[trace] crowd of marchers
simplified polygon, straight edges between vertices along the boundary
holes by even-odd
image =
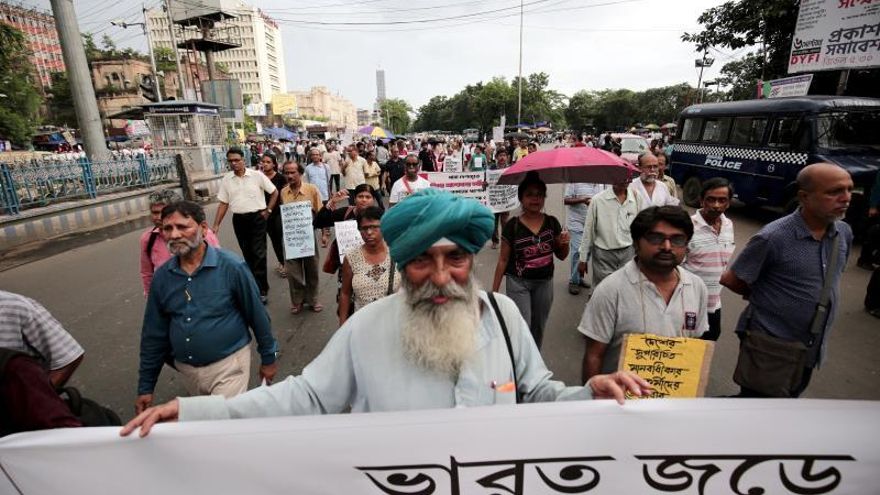
[[[840,278],[853,248],[853,232],[843,220],[854,187],[846,170],[822,162],[805,167],[797,177],[799,209],[762,227],[735,256],[734,224],[725,214],[736,191],[723,177],[704,181],[700,208],[691,214],[679,206],[678,188],[666,171],[668,148],[660,141],[637,157],[638,176],[612,184],[566,184],[566,225],[544,211],[548,185],[532,172],[517,186],[518,212],[494,213],[479,202],[431,188],[422,171],[504,169],[539,148],[528,140],[478,143],[366,139],[338,149],[336,142],[308,141],[283,148],[228,149],[228,171],[219,182],[217,214],[209,221],[203,208],[166,189],[150,195],[152,226],[140,236],[140,271],[146,303],[142,326],[135,416],[121,432],[147,434],[154,423],[163,421],[422,409],[543,401],[640,396],[651,392],[650,382],[617,367],[624,335],[641,333],[717,340],[721,332],[721,291],[730,290],[749,300],[733,329],[741,341],[735,379],[742,397],[799,397],[808,386],[814,369],[824,361],[840,298]],[[10,350],[0,361],[0,396],[17,398],[38,393],[40,400],[4,404],[40,404],[37,410],[0,413],[2,433],[82,424],[55,392],[83,360],[84,350],[36,300],[0,291],[0,347]],[[334,307],[340,326],[321,353],[296,376],[276,378],[278,349],[266,308],[271,279],[288,284],[290,318]],[[555,295],[552,283],[556,260],[565,260],[569,294],[590,291],[577,331],[584,335],[583,383],[571,387],[553,379],[540,354],[543,337],[546,326]],[[280,206],[305,201],[312,213],[315,256],[286,260]],[[177,373],[189,395],[159,405],[152,400],[161,371]],[[474,275],[474,256],[487,245],[499,252],[491,284],[479,284]],[[334,224],[354,220],[364,243],[340,255]],[[576,136],[556,146],[593,146],[615,151],[613,137]],[[216,234],[230,222],[241,255],[220,246]],[[260,379],[271,386],[248,390],[253,350],[260,361]],[[873,269],[877,247],[866,241],[858,265]],[[319,293],[321,276],[336,277],[336,294]],[[271,242],[276,270],[270,277],[268,246]]]

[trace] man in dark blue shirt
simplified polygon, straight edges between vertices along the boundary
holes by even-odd
[[[789,397],[798,397],[808,386],[812,372],[824,359],[828,337],[838,305],[840,280],[852,247],[853,234],[850,226],[842,221],[851,200],[853,182],[847,170],[832,164],[819,163],[806,166],[797,176],[798,196],[801,205],[798,210],[767,225],[753,237],[731,266],[721,277],[721,284],[748,299],[749,304],[738,321],[736,332],[743,336],[747,331],[768,334],[784,341],[801,342],[809,348],[801,378],[789,392]],[[820,331],[814,342],[811,327],[825,279],[826,271],[835,242],[838,246],[836,269],[832,272],[829,310],[819,323]],[[749,388],[741,384],[741,397],[768,397],[768,392]],[[785,362],[785,355],[767,355],[778,364]],[[765,365],[768,373],[778,373],[783,366]]]
[[[142,329],[138,391],[136,409],[138,413],[152,404],[154,389],[164,361],[173,359],[175,368],[181,373],[186,388],[191,395],[222,395],[230,397],[247,390],[250,368],[250,327],[253,331],[261,359],[260,376],[270,383],[276,372],[276,342],[272,334],[268,315],[260,300],[260,292],[247,264],[232,253],[208,245],[203,238],[208,227],[203,209],[196,203],[182,201],[166,206],[162,212],[162,232],[172,258],[156,271],[150,288]]]

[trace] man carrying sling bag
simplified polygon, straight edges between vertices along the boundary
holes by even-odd
[[[804,373],[810,373],[812,363],[816,362],[824,328],[828,318],[833,275],[836,271],[839,254],[840,238],[834,237],[831,252],[825,271],[823,288],[810,325],[811,339],[807,345],[802,342],[781,339],[755,328],[749,326],[741,343],[740,352],[733,378],[736,383],[745,389],[770,397],[796,397],[806,387]]]
[[[721,284],[746,298],[749,304],[738,320],[736,331],[742,339],[734,380],[743,387],[739,397],[799,397],[808,385],[813,371],[825,358],[827,343],[839,299],[839,283],[852,246],[852,229],[842,221],[851,198],[853,183],[848,172],[834,164],[820,163],[807,166],[797,176],[798,196],[801,206],[798,210],[767,225],[751,239],[735,261],[721,277]]]

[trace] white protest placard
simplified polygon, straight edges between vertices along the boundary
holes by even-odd
[[[880,66],[880,11],[877,1],[863,0],[800,0],[799,13],[791,48],[788,72],[793,73],[856,68],[868,68]]]
[[[620,494],[671,493],[689,495],[740,493],[789,494],[874,494],[880,484],[880,451],[875,443],[880,436],[880,401],[729,399],[659,399],[627,402],[624,406],[602,400],[397,412],[183,422],[156,425],[146,439],[118,437],[119,428],[67,428],[12,435],[0,439],[0,492],[23,494],[113,494],[202,493],[214,495],[239,494],[480,494],[489,493],[538,494],[559,493]],[[510,432],[528,432],[528,441]]]
[[[454,151],[447,155],[444,162],[444,172],[454,173],[463,171],[463,153],[460,149],[460,151]]]
[[[488,196],[488,205],[494,213],[510,211],[520,206],[517,194],[518,185],[497,185],[498,180],[505,169],[486,170],[486,180],[489,185],[487,190]]]
[[[431,187],[436,189],[445,190],[457,195],[475,199],[484,204],[488,204],[488,196],[484,186],[484,172],[465,172],[459,173],[437,172],[429,172],[426,179],[431,183]]]
[[[338,247],[340,263],[342,263],[346,252],[365,244],[358,228],[356,219],[334,223],[335,235]]]
[[[313,216],[310,202],[300,201],[281,205],[281,213],[285,259],[298,259],[315,255],[315,240],[312,222]]]
[[[497,143],[499,142],[503,142],[504,140],[503,136],[504,134],[504,127],[502,126],[497,126],[492,128],[492,140]]]

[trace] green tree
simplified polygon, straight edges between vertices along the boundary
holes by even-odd
[[[28,57],[30,51],[23,33],[5,24],[0,23],[0,135],[14,143],[22,145],[29,142],[36,128],[41,97],[35,86],[34,69]]]
[[[409,131],[411,123],[411,119],[408,113],[412,112],[412,108],[405,100],[393,98],[391,99],[386,99],[381,103],[380,108],[385,124],[390,131],[395,134],[402,134]]]
[[[748,54],[743,58],[726,63],[722,68],[718,80],[722,87],[729,88],[725,96],[726,100],[741,100],[754,98],[757,90],[756,83],[763,76],[761,75],[764,59],[763,50],[757,52]]]
[[[166,72],[175,72],[176,74],[177,69],[174,52],[171,48],[165,47],[154,47],[154,58],[155,58],[158,71]]]
[[[723,47],[733,50],[759,45],[761,49],[743,64],[726,64],[727,71],[722,70],[726,79],[736,83],[735,96],[746,96],[742,88],[748,83],[755,84],[757,79],[769,80],[786,76],[792,39],[797,21],[799,0],[732,0],[704,11],[697,20],[704,27],[703,31],[693,34],[685,33],[682,37],[683,41],[695,43],[698,51],[703,52],[712,47]]]
[[[118,51],[114,41],[108,34],[104,34],[102,38],[101,44],[103,48],[102,52],[105,57],[110,58],[115,57],[118,53]]]
[[[581,90],[574,94],[570,99],[567,107],[564,112],[565,118],[570,128],[576,130],[587,130],[595,127],[595,119],[598,113],[598,104],[599,100],[596,93],[584,90]]]
[[[69,80],[66,72],[56,72],[51,74],[52,85],[48,92],[47,105],[50,117],[52,123],[59,126],[77,127],[77,117],[75,111]]]
[[[86,57],[89,62],[100,59],[102,56],[102,52],[95,43],[93,34],[87,32],[82,34],[83,43],[86,54]]]

